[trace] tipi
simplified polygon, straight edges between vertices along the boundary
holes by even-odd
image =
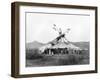
[[[70,28],[68,28],[66,32],[62,33],[62,31],[60,27],[59,29],[55,27],[57,26],[54,24],[52,25],[54,25],[53,29],[59,33],[59,36],[55,39],[51,41],[45,45],[39,48],[39,49],[42,53],[46,53],[50,54],[59,53],[63,52],[66,53],[66,51],[71,50],[82,50],[82,49],[76,46],[66,39],[65,34],[69,32],[70,30]]]

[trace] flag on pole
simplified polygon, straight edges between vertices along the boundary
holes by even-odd
[[[69,27],[67,30],[67,34],[70,30],[70,29]]]
[[[57,30],[56,27],[56,26],[57,25],[53,24],[54,25],[53,29],[56,30]]]
[[[55,24],[52,25],[57,26]]]
[[[70,28],[66,29],[69,31],[70,31]]]

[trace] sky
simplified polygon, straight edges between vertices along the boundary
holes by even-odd
[[[75,42],[85,41],[89,41],[90,37],[90,16],[88,15],[89,16],[85,15],[76,15],[72,14],[74,15],[65,14],[67,15],[63,14],[51,14],[45,13],[47,14],[43,13],[26,13],[26,41],[27,43],[31,42],[36,41],[43,43],[46,43],[50,41],[55,39],[55,38],[59,36],[58,32],[53,29],[54,26],[53,25],[53,24],[57,24],[56,25],[57,28],[61,28],[64,33],[69,27],[70,29],[69,33],[67,33],[65,37],[70,41]]]

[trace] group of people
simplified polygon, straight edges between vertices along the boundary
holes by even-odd
[[[78,50],[65,48],[48,48],[44,50],[43,54],[53,54],[51,55],[58,54],[74,54],[72,53],[81,54],[82,52],[82,50]]]

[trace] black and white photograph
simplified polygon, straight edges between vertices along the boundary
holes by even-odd
[[[34,12],[27,12],[25,13],[26,25],[26,67],[34,67],[51,66],[74,65],[85,65],[89,64],[89,58],[90,50],[89,52],[90,34],[90,15],[88,14],[81,14],[63,13],[54,13]]]
[[[65,75],[70,74],[97,73],[97,7],[93,6],[89,6],[71,5],[52,4],[34,3],[20,2],[16,2],[12,4],[12,76],[17,77],[33,77],[44,76]]]

